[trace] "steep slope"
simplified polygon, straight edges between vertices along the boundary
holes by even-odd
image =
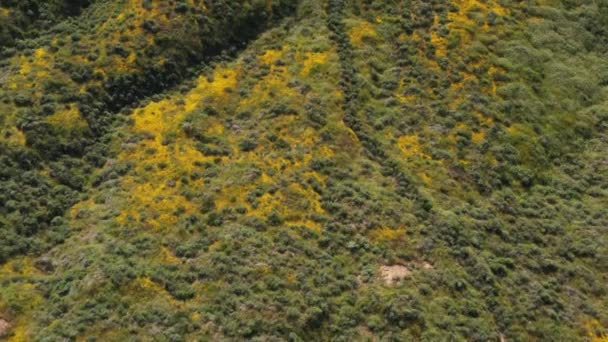
[[[0,261],[11,255],[42,249],[63,236],[64,232],[50,222],[73,204],[89,182],[90,169],[104,165],[106,147],[112,125],[125,119],[119,113],[148,96],[156,94],[184,79],[188,74],[188,68],[204,60],[226,54],[254,36],[277,18],[292,10],[294,5],[281,2],[252,4],[248,1],[227,3],[222,2],[177,2],[124,1],[97,1],[78,17],[62,22],[37,38],[20,42],[23,50],[9,52],[0,75],[3,88],[0,106],[0,140],[2,152],[0,187],[4,192],[0,228],[5,238],[0,244]]]
[[[461,0],[327,1],[302,0],[293,16],[266,31],[266,12],[282,17],[292,9],[271,1],[223,6],[221,1],[158,3],[148,10],[138,2],[96,2],[78,18],[100,18],[101,31],[126,18],[139,18],[133,29],[113,34],[130,53],[113,57],[103,48],[92,65],[100,79],[67,80],[68,70],[47,67],[46,58],[76,58],[67,50],[42,50],[17,52],[2,69],[7,77],[4,107],[3,159],[15,169],[0,177],[5,184],[19,182],[0,198],[5,249],[0,277],[0,319],[9,324],[12,340],[100,339],[119,342],[135,335],[144,340],[476,340],[580,340],[605,338],[608,325],[607,279],[608,173],[606,150],[608,63],[603,42],[607,34],[596,24],[605,21],[606,8],[594,2]],[[57,196],[42,199],[38,206],[50,210],[63,195],[71,199],[32,224],[33,232],[19,227],[33,217],[27,206],[42,186],[32,174],[50,184],[63,183]],[[65,80],[64,93],[76,93],[82,83],[84,97],[67,100],[61,110],[45,113],[44,80]],[[187,14],[198,9],[211,18],[237,13],[255,13],[200,26],[188,26]],[[221,49],[241,41],[246,47],[213,61]],[[34,167],[23,161],[24,154],[40,154]],[[17,197],[18,187],[32,189],[31,197]],[[91,149],[74,153],[68,146],[83,144]],[[35,125],[14,124],[30,114]],[[47,36],[62,37],[61,25]],[[79,40],[93,45],[94,33]],[[187,65],[196,76],[188,78]],[[16,176],[23,169],[36,171]]]

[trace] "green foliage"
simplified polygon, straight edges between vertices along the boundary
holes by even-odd
[[[606,335],[608,312],[606,298],[608,203],[606,151],[608,64],[605,59],[607,7],[598,1],[452,1],[444,0],[158,1],[141,1],[129,10],[127,1],[0,1],[15,17],[0,21],[0,32],[13,48],[2,51],[0,106],[0,185],[0,319],[11,322],[11,333],[33,340],[127,340],[135,338],[165,340],[391,340],[402,341],[582,340]]]

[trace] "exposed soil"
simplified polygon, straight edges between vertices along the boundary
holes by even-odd
[[[387,285],[391,285],[394,282],[400,280],[409,276],[412,272],[408,267],[400,265],[386,266],[386,265],[380,267],[382,277]]]
[[[426,270],[433,269],[433,266],[429,263],[425,261],[421,262],[411,262],[406,265],[384,265],[380,267],[381,276],[387,285],[391,285],[395,282],[410,276],[414,271],[421,269]]]
[[[0,318],[0,338],[6,336],[9,330],[10,326],[9,322],[5,320]]]

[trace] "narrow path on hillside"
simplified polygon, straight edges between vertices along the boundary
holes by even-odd
[[[328,17],[327,24],[329,29],[333,33],[332,37],[336,45],[340,60],[342,75],[341,88],[344,93],[344,122],[356,135],[370,157],[381,165],[385,175],[393,177],[397,184],[397,193],[415,202],[421,210],[416,210],[422,219],[428,219],[432,209],[432,203],[420,193],[412,178],[403,170],[399,162],[391,158],[385,150],[387,147],[374,138],[367,129],[366,124],[360,117],[359,89],[360,85],[357,81],[357,72],[353,58],[353,49],[343,23],[344,7],[344,1],[338,0],[330,0],[327,7]]]

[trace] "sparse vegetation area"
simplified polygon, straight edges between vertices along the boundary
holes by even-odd
[[[608,8],[600,1],[532,0],[342,0],[258,1],[192,0],[0,1],[0,319],[0,340],[21,341],[89,340],[122,341],[134,338],[166,340],[352,341],[365,340],[426,341],[602,341],[608,338],[608,61],[606,54]]]

